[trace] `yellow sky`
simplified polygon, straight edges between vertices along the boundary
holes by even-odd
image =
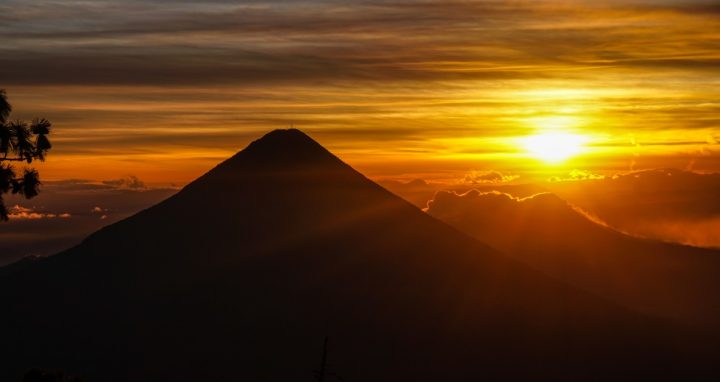
[[[452,179],[472,170],[498,171],[527,179],[552,176],[576,170],[600,173],[657,167],[676,167],[720,172],[720,8],[712,1],[637,1],[562,1],[433,1],[372,3],[328,1],[291,4],[256,0],[239,6],[219,1],[198,5],[173,0],[158,3],[100,1],[91,6],[81,2],[54,3],[9,1],[0,8],[10,22],[0,24],[0,37],[9,42],[0,47],[0,88],[5,88],[19,118],[44,116],[54,121],[53,150],[48,162],[39,166],[44,179],[111,179],[133,174],[150,183],[184,183],[196,177],[265,132],[293,125],[307,132],[352,165],[374,177]],[[546,161],[522,143],[527,135],[582,136],[582,149],[559,161]]]

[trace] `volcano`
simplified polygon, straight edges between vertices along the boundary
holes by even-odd
[[[542,193],[527,198],[516,198],[506,193],[469,191],[463,194],[440,191],[428,205],[429,214],[513,257],[562,280],[617,302],[633,310],[679,322],[706,332],[720,333],[720,310],[720,251],[668,243],[629,236],[613,229],[554,194]]]
[[[273,130],[160,204],[94,233],[76,247],[47,258],[26,262],[0,273],[0,380],[17,380],[29,367],[59,368],[92,381],[204,381],[225,380],[270,381],[313,380],[313,373],[329,382],[334,374],[347,381],[536,380],[667,380],[713,376],[715,359],[699,340],[686,330],[640,315],[536,271],[433,218],[364,177],[299,130]],[[329,339],[325,362],[321,362],[325,337]]]

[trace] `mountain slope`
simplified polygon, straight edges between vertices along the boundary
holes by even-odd
[[[545,379],[560,380],[671,379],[714,372],[710,354],[691,349],[683,333],[642,317],[548,277],[497,252],[425,214],[362,176],[298,130],[272,131],[162,203],[94,233],[79,246],[0,277],[0,300],[5,305],[0,320],[0,359],[8,361],[0,369],[0,380],[13,379],[29,366],[62,367],[72,373],[84,373],[90,381],[309,380],[319,363],[322,339],[330,336],[330,367],[346,380],[400,381]]]
[[[594,222],[554,194],[539,194],[529,198],[517,199],[503,193],[482,193],[473,191],[462,195],[444,192],[438,194],[429,204],[428,213],[494,247],[558,278],[592,291],[635,310],[679,321],[706,331],[720,332],[720,277],[720,251],[696,248],[630,237]]]

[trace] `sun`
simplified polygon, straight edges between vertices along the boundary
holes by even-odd
[[[583,152],[585,143],[587,142],[587,137],[576,134],[553,132],[548,132],[526,137],[521,139],[521,144],[526,151],[532,156],[545,162],[553,164],[562,162]]]

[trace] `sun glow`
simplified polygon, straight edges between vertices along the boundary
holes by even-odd
[[[527,137],[522,139],[521,145],[530,155],[547,163],[559,163],[564,161],[583,152],[585,143],[587,142],[587,138],[581,135],[565,133],[548,132]]]

